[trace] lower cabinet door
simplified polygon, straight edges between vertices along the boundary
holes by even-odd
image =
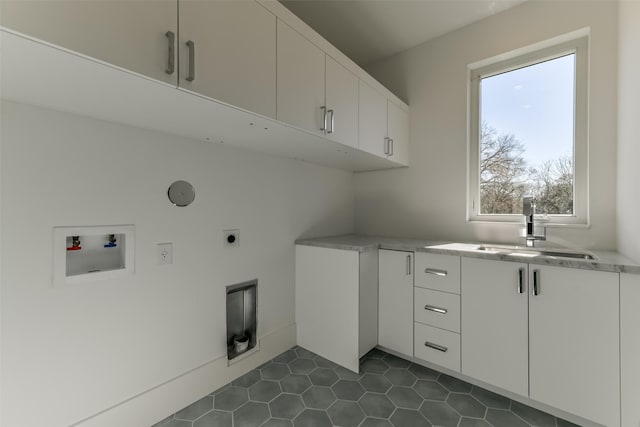
[[[462,257],[461,263],[462,315],[461,319],[462,353],[462,373],[469,376],[524,396],[528,396],[528,321],[527,264]]]
[[[379,318],[378,343],[382,346],[408,356],[413,356],[413,272],[414,256],[413,252],[386,250],[380,249],[379,254]]]
[[[461,356],[460,349],[461,344],[460,339],[460,334],[455,333],[427,325],[415,323],[415,357],[444,367],[454,371],[460,371]]]
[[[529,269],[530,281],[530,398],[606,426],[620,426],[619,297],[620,293],[619,274],[615,273],[536,265],[530,264]]]
[[[295,307],[298,345],[316,353],[329,360],[355,372],[359,371],[359,253],[355,251],[296,245],[295,280]]]

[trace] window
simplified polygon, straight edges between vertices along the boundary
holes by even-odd
[[[520,222],[522,218],[522,200],[525,195],[535,196],[537,214],[546,216],[552,224],[588,224],[588,186],[587,95],[587,37],[582,38],[472,69],[470,75],[470,128],[468,218],[473,221],[493,221]]]

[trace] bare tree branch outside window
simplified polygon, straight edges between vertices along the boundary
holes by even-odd
[[[557,215],[572,215],[574,207],[573,198],[573,182],[574,176],[573,159],[569,156],[561,156],[538,165],[529,165],[526,159],[526,151],[524,145],[512,134],[502,134],[484,121],[481,126],[480,145],[480,214],[520,214],[522,210],[522,197],[529,194],[536,198],[536,212]]]

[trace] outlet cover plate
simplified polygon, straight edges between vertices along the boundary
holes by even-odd
[[[173,260],[172,247],[172,243],[159,243],[157,246],[157,265],[167,265],[172,264]]]

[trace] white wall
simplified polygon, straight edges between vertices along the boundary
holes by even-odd
[[[522,242],[515,225],[470,223],[466,221],[467,145],[467,65],[488,58],[586,27],[591,27],[590,52],[590,162],[589,167],[591,228],[549,229],[548,236],[555,243],[590,248],[614,249],[616,244],[615,218],[616,192],[616,79],[617,3],[600,1],[538,2],[531,1],[426,43],[371,66],[369,72],[410,104],[410,165],[409,169],[356,174],[356,228],[359,233],[394,235],[463,241],[477,241]]]
[[[640,2],[634,1],[621,1],[619,13],[618,112],[618,170],[617,181],[618,189],[617,206],[618,248],[620,252],[640,262],[640,229],[638,221],[640,213],[640,169],[638,163],[640,156],[640,120],[638,120],[640,112],[640,82],[637,78],[640,74],[640,58],[638,54],[638,47],[640,43]]]
[[[258,277],[259,336],[263,336],[290,326],[294,321],[294,240],[300,237],[354,232],[353,174],[299,162],[242,151],[67,114],[11,103],[2,103],[1,190],[2,268],[1,277],[3,427],[51,427],[71,424],[225,354],[225,286]],[[52,250],[53,226],[136,224],[136,274],[128,278],[65,288],[52,288]],[[177,179],[189,180],[196,188],[196,201],[187,208],[172,207],[166,196],[168,186]],[[156,266],[156,246],[160,242],[173,242],[173,266]],[[239,248],[223,249],[222,229],[239,228],[241,232]],[[171,408],[155,407],[159,417]]]

